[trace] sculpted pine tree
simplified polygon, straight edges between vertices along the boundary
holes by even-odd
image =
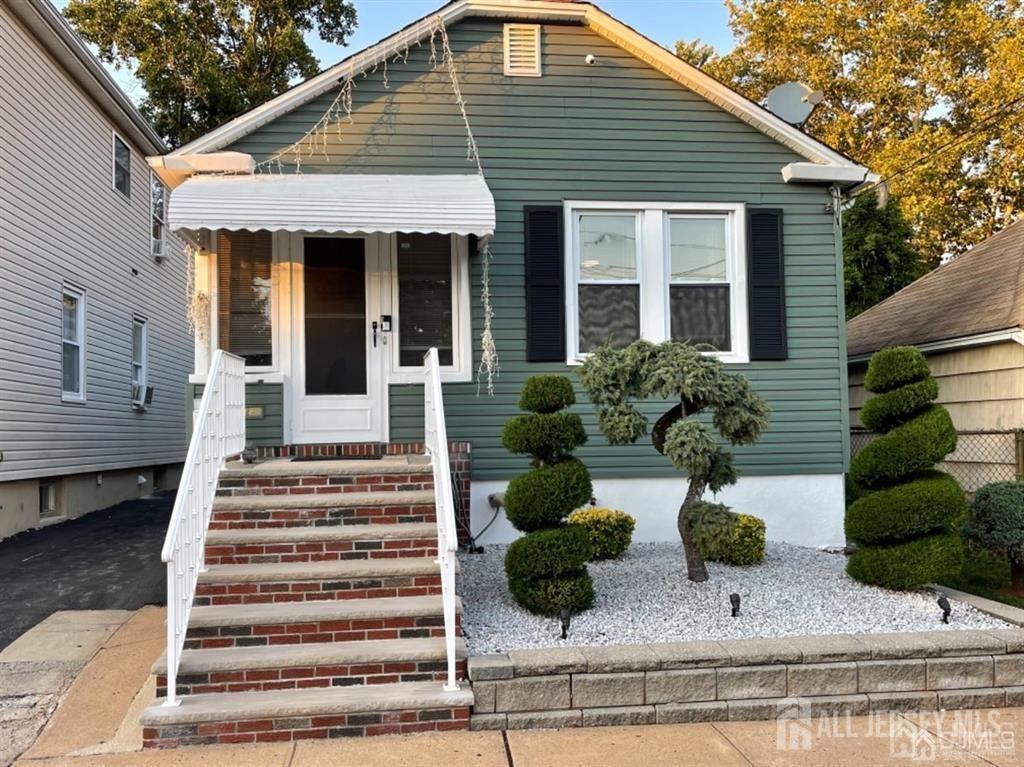
[[[611,444],[633,444],[648,432],[648,419],[633,403],[644,399],[678,400],[677,404],[662,415],[651,430],[652,444],[678,469],[685,471],[690,484],[676,519],[683,545],[689,580],[707,581],[707,570],[695,540],[688,513],[709,488],[713,493],[736,482],[737,474],[731,453],[720,445],[706,425],[692,416],[707,412],[714,428],[723,439],[733,445],[753,445],[767,426],[770,409],[742,375],[727,373],[722,362],[685,343],[667,342],[657,345],[644,341],[637,341],[622,350],[602,347],[590,354],[579,370],[582,384],[597,410],[599,428]]]

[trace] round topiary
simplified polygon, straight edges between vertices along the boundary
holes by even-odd
[[[524,384],[518,404],[520,409],[536,413],[553,413],[575,404],[575,394],[570,380],[564,376],[551,374],[531,376]]]
[[[706,559],[732,565],[743,566],[755,565],[763,561],[765,550],[765,521],[751,515],[735,513],[723,504],[702,501],[692,506],[689,517],[694,531],[694,538],[702,554]]]
[[[876,395],[862,409],[862,421],[879,435],[852,458],[848,481],[849,504],[844,525],[849,539],[859,544],[846,569],[856,580],[893,589],[912,589],[960,569],[964,550],[958,529],[964,516],[965,503],[962,490],[951,476],[933,470],[933,466],[956,448],[957,434],[947,410],[932,403],[939,391],[922,353],[912,347],[897,347],[880,351],[871,358],[864,380],[865,388]]]
[[[577,571],[563,574],[555,578],[535,578],[527,579],[509,578],[509,588],[517,603],[535,614],[556,617],[564,610],[568,610],[573,614],[593,607],[595,597],[592,580],[584,568]]]
[[[989,484],[981,488],[975,493],[972,504],[972,519],[967,529],[969,537],[995,555],[1005,557],[1010,561],[1011,585],[1015,594],[1024,594],[1024,481],[1008,481]]]
[[[588,533],[592,549],[591,560],[605,560],[618,558],[627,550],[630,545],[635,525],[635,519],[625,512],[613,509],[593,507],[584,507],[573,511],[568,520],[571,525],[580,527]]]
[[[553,464],[536,467],[510,481],[504,497],[506,515],[511,524],[520,531],[529,532],[559,525],[570,511],[588,502],[592,494],[592,485],[589,473],[584,465],[578,459],[568,458]]]
[[[541,463],[550,463],[570,455],[574,449],[585,444],[587,437],[580,416],[574,413],[560,412],[556,413],[532,413],[514,417],[505,424],[502,433],[502,444],[511,453],[532,455]]]
[[[565,525],[561,527],[541,530],[518,539],[509,546],[505,559],[505,570],[510,579],[528,579],[532,577],[553,577],[580,570],[592,556],[592,549],[589,535],[586,529],[575,525]]]
[[[958,532],[943,532],[938,534],[917,538],[905,543],[883,547],[860,547],[848,560],[847,573],[860,582],[892,589],[906,590],[915,589],[949,575],[958,573],[963,564],[964,554],[962,538]]]
[[[903,484],[868,494],[852,503],[848,509],[845,521],[845,531],[848,538],[864,544],[893,543],[938,530],[953,528],[965,518],[967,506],[962,489],[950,475],[940,472],[930,472],[919,478]]]

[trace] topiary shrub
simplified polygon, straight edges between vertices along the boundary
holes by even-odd
[[[528,611],[544,615],[558,615],[564,610],[576,612],[592,607],[594,599],[593,585],[584,565],[592,556],[590,536],[584,528],[564,524],[565,517],[574,509],[588,502],[592,494],[592,483],[586,467],[571,455],[572,450],[586,442],[586,435],[579,415],[560,411],[576,401],[571,382],[563,376],[546,375],[532,377],[525,382],[519,403],[521,408],[532,412],[517,416],[506,423],[502,435],[503,445],[511,452],[530,455],[532,468],[509,483],[503,500],[510,524],[527,534],[510,545],[505,558],[505,568],[510,592],[515,600]]]
[[[701,553],[706,559],[732,565],[745,566],[760,564],[763,560],[765,549],[765,525],[762,519],[749,515],[735,513],[722,503],[698,502],[689,511],[696,541]]]
[[[633,532],[635,528],[635,519],[625,512],[613,509],[594,507],[578,508],[570,514],[568,520],[571,525],[579,527],[587,532],[592,549],[591,560],[608,560],[620,557],[630,546]]]
[[[970,538],[995,555],[1005,557],[1010,561],[1011,587],[1015,594],[1024,595],[1024,481],[992,483],[981,488],[975,493],[972,504],[972,517],[966,531]]]
[[[871,359],[863,384],[874,396],[862,409],[862,423],[879,435],[853,458],[848,478],[845,526],[847,538],[859,545],[848,561],[847,572],[858,581],[894,589],[912,589],[957,572],[963,563],[963,547],[959,529],[967,510],[963,491],[954,479],[932,467],[956,448],[957,435],[946,408],[932,403],[939,391],[922,354],[914,347],[895,347],[878,351]]]

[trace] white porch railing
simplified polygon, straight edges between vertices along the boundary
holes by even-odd
[[[203,570],[205,542],[220,472],[228,457],[241,453],[245,446],[245,384],[243,359],[218,349],[214,354],[200,404],[193,421],[193,430],[171,519],[162,551],[162,559],[167,565],[167,696],[164,705],[177,706],[176,679],[199,572]]]
[[[436,509],[438,561],[440,569],[447,664],[447,680],[444,686],[445,691],[454,691],[460,689],[456,683],[455,632],[455,573],[457,541],[453,495],[442,393],[438,349],[431,347],[424,359],[425,448],[431,458]]]

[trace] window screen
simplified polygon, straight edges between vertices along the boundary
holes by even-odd
[[[425,352],[432,347],[437,347],[440,365],[451,366],[454,358],[453,339],[453,266],[451,237],[447,235],[431,234],[404,234],[398,236],[398,334],[400,366],[422,366]]]
[[[247,366],[269,366],[273,364],[271,295],[272,241],[269,232],[222,232],[218,239],[217,271],[218,293],[218,347],[244,358]]]

